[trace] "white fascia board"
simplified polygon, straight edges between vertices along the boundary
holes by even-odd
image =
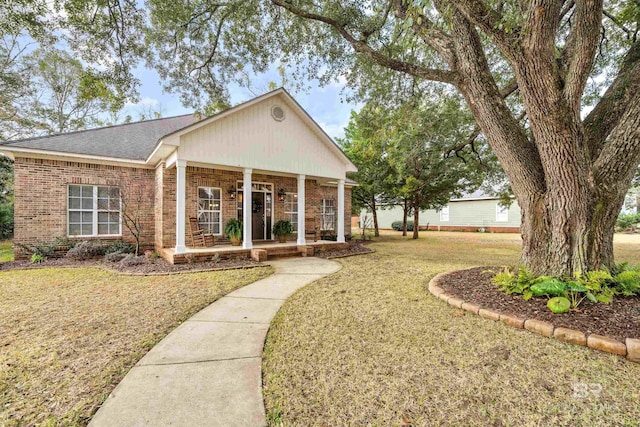
[[[178,150],[174,150],[165,160],[165,168],[168,169],[174,165],[175,165],[178,159]]]
[[[91,163],[117,165],[133,167],[151,168],[145,160],[141,160],[118,158],[85,154],[52,151],[48,150],[42,150],[19,147],[4,147],[0,146],[0,152],[6,154],[11,158],[15,159],[15,153],[25,154],[24,157],[35,158],[40,158],[54,160],[74,161],[82,163]]]

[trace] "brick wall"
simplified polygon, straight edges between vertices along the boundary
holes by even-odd
[[[15,158],[15,221],[14,242],[28,244],[39,242],[48,242],[67,236],[67,188],[69,184],[119,186],[124,196],[140,202],[140,211],[147,213],[142,216],[142,230],[141,241],[144,248],[175,247],[176,173],[176,168],[165,169],[163,163],[155,169],[147,169],[28,158]],[[198,186],[221,188],[222,204],[222,227],[229,218],[236,218],[236,201],[227,193],[230,187],[234,188],[242,178],[242,173],[212,169],[187,167],[186,201],[186,217],[197,215],[197,190]],[[318,185],[315,180],[307,179],[306,184],[306,230],[311,231],[317,224],[317,216],[320,212],[323,198],[334,198],[337,207],[337,188]],[[274,184],[274,222],[284,218],[284,202],[278,200],[277,191],[282,188],[287,192],[297,193],[297,178],[255,174],[251,177],[254,182],[265,182]],[[345,234],[350,235],[351,189],[345,188]],[[134,242],[133,237],[123,223],[122,230],[122,240]],[[216,235],[216,244],[228,244],[228,238]],[[108,243],[116,238],[96,238]],[[186,223],[187,245],[189,245],[189,227]],[[17,247],[16,258],[24,258]]]
[[[67,236],[67,188],[69,184],[98,185],[127,187],[123,194],[130,194],[132,200],[140,198],[140,209],[149,215],[143,215],[141,240],[145,247],[152,247],[154,243],[154,170],[146,169],[39,159],[22,158],[18,157],[15,162],[15,219],[14,242],[21,243],[49,242]],[[134,238],[123,224],[122,229],[122,239],[133,242]],[[16,257],[21,258],[20,249],[16,248]],[[115,238],[102,238],[106,244]],[[87,238],[76,238],[81,241]]]
[[[231,198],[228,192],[228,188],[236,188],[238,181],[242,181],[243,173],[216,169],[192,167],[188,166],[186,172],[186,244],[190,245],[188,218],[192,216],[197,216],[197,187],[212,187],[221,189],[222,230],[229,219],[237,217],[237,200]],[[176,178],[176,168],[171,168],[163,171],[164,195],[162,210],[162,241],[163,247],[175,247],[175,216],[176,202],[175,198]],[[326,187],[318,185],[315,180],[308,179],[305,186],[306,202],[305,229],[310,232],[316,225],[316,217],[320,212],[322,198],[335,198],[337,207],[337,188]],[[278,200],[277,192],[280,188],[292,193],[297,193],[297,178],[260,174],[252,174],[252,182],[263,182],[273,184],[274,192],[273,198],[274,222],[284,218],[284,202]],[[351,234],[350,214],[351,210],[351,188],[345,188],[345,234]],[[215,236],[215,244],[228,244],[229,240],[224,236]],[[296,239],[294,234],[290,239]]]

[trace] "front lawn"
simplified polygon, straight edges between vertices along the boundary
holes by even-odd
[[[0,272],[0,426],[60,425],[85,425],[98,406],[133,365],[156,343],[179,324],[204,307],[233,290],[271,274],[272,268],[261,267],[253,269],[148,277],[125,276],[95,268],[20,270]]]
[[[13,258],[13,253],[12,242],[8,240],[6,241],[0,241],[0,263],[4,262],[13,261],[14,257]]]
[[[439,272],[480,265],[507,265],[517,261],[520,245],[518,235],[425,232],[417,242],[394,233],[385,233],[373,246],[377,253],[340,260],[344,267],[341,271],[302,289],[286,302],[272,323],[267,339],[263,364],[265,401],[271,425],[348,425],[397,426],[410,420],[413,426],[444,425],[517,426],[558,425],[638,425],[640,418],[640,366],[625,359],[518,330],[453,308],[432,296],[425,289],[430,279]],[[623,236],[616,245],[617,259],[640,263],[640,236]]]

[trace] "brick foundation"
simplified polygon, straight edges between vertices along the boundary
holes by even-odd
[[[520,233],[520,227],[499,227],[463,226],[445,226],[429,225],[428,227],[424,226],[420,226],[418,230],[423,230],[427,229],[431,231],[448,231],[471,232],[479,232],[480,229],[484,228],[484,231],[488,233]]]

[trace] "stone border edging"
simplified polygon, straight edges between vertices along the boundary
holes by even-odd
[[[554,338],[572,344],[586,346],[593,349],[617,355],[624,356],[629,360],[636,363],[640,363],[640,339],[628,338],[623,342],[605,336],[594,334],[587,334],[581,331],[562,327],[556,327],[551,323],[533,318],[525,319],[493,310],[483,308],[471,302],[466,302],[447,293],[439,286],[441,279],[453,272],[444,272],[438,274],[429,281],[428,288],[430,293],[453,307],[471,312],[483,318],[495,321],[500,321],[514,328],[527,330],[550,338]]]

